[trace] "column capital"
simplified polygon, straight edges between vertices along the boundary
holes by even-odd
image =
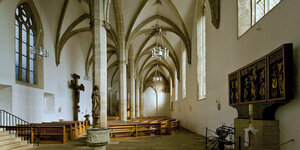
[[[101,19],[94,19],[94,24],[96,25],[100,25],[101,23]]]
[[[95,25],[100,26],[100,25],[106,30],[110,30],[110,25],[107,21],[99,19],[100,18],[95,18],[94,21],[90,22],[91,29],[92,28],[96,27],[95,26]]]

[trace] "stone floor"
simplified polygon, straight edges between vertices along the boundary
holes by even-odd
[[[204,150],[205,148],[204,139],[203,137],[184,129],[179,129],[181,130],[172,135],[166,135],[155,137],[151,137],[130,139],[115,140],[111,141],[106,147],[107,150]],[[86,136],[83,135],[75,139],[70,141],[65,144],[43,144],[41,145],[37,148],[35,149],[42,150],[85,150],[92,149],[94,148],[87,147],[86,144]]]

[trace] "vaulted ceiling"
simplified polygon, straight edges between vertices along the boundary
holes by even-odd
[[[175,73],[177,73],[177,78],[180,79],[180,60],[182,51],[187,51],[187,62],[191,64],[191,43],[194,21],[195,10],[197,1],[195,0],[104,0],[106,9],[105,21],[109,27],[107,31],[107,54],[109,81],[108,85],[111,85],[113,79],[119,79],[115,77],[118,72],[120,52],[118,48],[119,40],[117,33],[117,25],[120,20],[116,15],[117,7],[121,7],[123,12],[121,12],[123,19],[123,25],[125,37],[125,41],[126,59],[132,58],[134,62],[136,78],[144,81],[155,72],[156,65],[159,65],[159,71],[167,79],[175,80]],[[91,4],[91,0],[66,0],[61,4],[62,6],[56,36],[56,62],[59,66],[60,54],[64,45],[70,37],[78,34],[79,37],[84,35],[77,33],[90,32],[90,14],[89,8]],[[153,26],[157,24],[160,26],[165,34],[163,34],[163,40],[158,42],[160,46],[163,45],[170,50],[170,57],[166,59],[156,60],[151,57],[151,50],[156,44],[158,36],[150,33],[154,31]],[[91,66],[93,62],[92,57],[92,44],[90,44],[86,60],[86,75],[90,70]],[[67,18],[65,17],[69,12],[70,8],[75,9],[81,7],[82,12],[78,13],[75,18]],[[67,26],[63,22],[67,19],[71,19],[73,23]],[[83,34],[86,36],[90,36],[86,42],[91,42],[92,34]]]

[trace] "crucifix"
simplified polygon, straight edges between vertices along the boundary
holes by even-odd
[[[80,96],[80,90],[83,91],[84,91],[84,86],[83,84],[79,85],[78,84],[78,79],[80,79],[80,76],[74,73],[72,75],[73,80],[71,80],[71,84],[69,85],[73,90],[73,117],[74,121],[78,121],[78,113],[80,112],[80,108],[78,104],[79,104]]]

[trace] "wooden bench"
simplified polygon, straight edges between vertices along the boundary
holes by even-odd
[[[58,124],[65,125],[63,124],[70,125],[70,139],[72,139],[78,136],[79,136],[79,132],[78,129],[79,131],[78,123],[66,122],[51,122],[51,124]]]
[[[31,140],[33,140],[35,136],[38,136],[41,144],[63,144],[68,141],[71,137],[71,125],[69,124],[63,124],[47,123],[44,123],[40,124],[31,124],[33,128],[32,132],[31,136],[32,134]]]
[[[107,120],[119,120],[121,118],[118,116],[107,116]]]
[[[108,129],[109,127],[110,131],[110,135],[112,138],[117,137],[133,137],[151,135],[161,135],[161,123],[144,123],[126,122],[114,121],[110,121]]]
[[[22,125],[18,124],[14,126],[8,127],[7,126],[7,130],[15,131],[18,136],[23,137],[30,137],[31,142],[35,142],[38,138],[40,140],[39,143],[44,144],[62,144],[68,141],[69,140],[74,138],[86,132],[87,128],[87,121],[61,121],[59,122],[51,122],[35,123],[26,125]]]
[[[113,137],[131,137],[135,135],[136,133],[136,125],[112,125],[108,127],[110,130],[110,135],[111,139]]]
[[[142,136],[163,135],[169,135],[174,133],[178,130],[179,130],[180,125],[180,121],[177,120],[169,117],[147,117],[143,118],[139,117],[138,118],[132,119],[130,121],[130,118],[127,122],[123,122],[116,120],[109,120],[108,123],[108,128],[111,129],[110,134],[111,138],[118,137],[133,137]]]
[[[140,123],[142,124],[137,124],[136,131],[136,136],[145,136],[158,135],[162,135],[161,129],[162,127],[161,128],[161,123]]]

